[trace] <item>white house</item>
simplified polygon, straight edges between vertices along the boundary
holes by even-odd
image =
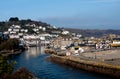
[[[57,27],[55,26],[52,27],[55,29],[57,29]]]
[[[32,30],[36,32],[40,29],[35,28]]]
[[[24,32],[24,29],[19,30],[22,32]]]
[[[19,32],[20,29],[16,29],[18,28],[12,30],[15,32]]]
[[[21,28],[20,25],[15,25],[14,28],[16,28],[20,29]]]
[[[8,30],[9,32],[13,30],[11,29],[10,27]]]
[[[41,29],[44,31],[46,31],[46,28],[44,27]]]
[[[6,31],[2,34],[10,34],[8,33],[10,32]]]
[[[39,26],[39,29],[42,29],[42,26]]]
[[[10,34],[16,34],[16,32],[14,31],[10,31]]]
[[[10,38],[15,38],[19,39],[19,35],[9,35]]]
[[[64,31],[61,33],[65,35],[69,34],[69,31]]]
[[[23,36],[23,33],[18,33],[19,36]]]
[[[80,38],[81,37],[83,36],[80,34],[75,35]]]

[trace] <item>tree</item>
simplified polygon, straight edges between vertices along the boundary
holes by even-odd
[[[30,22],[32,22],[32,20],[30,19],[25,20],[29,23]]]
[[[11,62],[0,54],[0,77],[3,76],[5,75],[3,74],[11,74],[13,70],[15,62],[11,61]]]
[[[11,22],[14,22],[19,21],[19,18],[17,17],[12,17],[8,20]]]

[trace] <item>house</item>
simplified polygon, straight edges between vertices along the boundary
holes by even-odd
[[[64,48],[72,44],[73,42],[72,38],[70,37],[62,37],[60,36],[58,37],[52,41],[51,45],[55,48],[60,48],[61,50],[65,50],[67,48]]]
[[[19,30],[22,32],[24,32],[24,29]]]
[[[57,27],[55,26],[52,27],[55,29],[57,29]]]
[[[9,32],[13,30],[11,29],[10,27],[8,30]]]
[[[28,29],[25,29],[24,32],[27,33],[28,31]]]
[[[63,31],[62,34],[65,35],[69,34],[69,31]]]
[[[44,27],[41,29],[44,31],[46,31],[46,28]]]
[[[37,27],[40,29],[42,29],[42,26]]]
[[[6,35],[9,34],[9,33],[10,32],[6,31],[2,34]]]
[[[14,25],[14,28],[19,29],[21,28],[20,25]]]
[[[16,34],[16,32],[14,31],[10,31],[10,34]]]
[[[37,26],[33,23],[29,23],[24,25],[27,27],[33,27]]]
[[[21,30],[17,28],[14,28],[13,31],[15,32],[19,32]]]
[[[61,31],[57,30],[59,31],[52,31],[52,34],[61,34]]]
[[[19,39],[21,37],[18,35],[9,35],[10,38],[14,38]]]
[[[39,31],[39,29],[35,28],[32,30],[35,32]]]

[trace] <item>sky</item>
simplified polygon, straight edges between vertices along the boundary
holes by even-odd
[[[10,17],[17,17],[21,19],[29,19],[46,22],[49,24],[54,25],[58,27],[78,28],[81,29],[120,29],[120,0],[0,0],[0,21],[4,21],[9,20]]]

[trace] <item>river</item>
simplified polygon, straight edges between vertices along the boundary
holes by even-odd
[[[30,71],[35,74],[35,76],[41,79],[111,79],[105,76],[100,75],[93,73],[92,73],[78,69],[77,69],[70,67],[54,63],[47,60],[46,60],[49,55],[45,54],[44,51],[44,47],[32,47],[27,50],[18,55],[13,57],[13,61],[14,60],[18,63],[15,65],[15,69],[17,69],[23,67],[27,68]]]

